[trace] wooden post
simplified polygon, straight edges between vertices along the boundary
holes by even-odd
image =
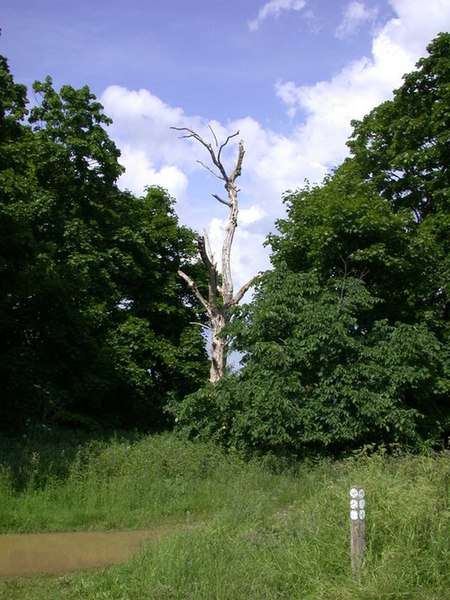
[[[353,486],[350,491],[350,517],[351,539],[351,566],[353,575],[357,576],[363,565],[365,546],[365,493],[363,487],[359,486]]]

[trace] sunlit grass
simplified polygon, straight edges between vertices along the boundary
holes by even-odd
[[[314,465],[300,464],[284,471],[271,469],[260,460],[244,461],[212,446],[188,443],[166,434],[132,441],[116,440],[79,449],[63,474],[14,489],[14,479],[4,467],[1,477],[0,522],[3,531],[21,531],[145,527],[170,520],[175,524],[189,521],[196,526],[177,530],[169,537],[151,543],[124,565],[74,574],[0,582],[0,597],[10,600],[59,598],[76,599],[117,599],[262,600],[266,599],[337,600],[443,600],[450,599],[450,516],[449,506],[450,456],[446,453],[434,456],[362,457],[335,462],[323,461]],[[367,498],[367,546],[365,566],[357,579],[351,575],[349,545],[349,488],[356,483],[364,484]]]

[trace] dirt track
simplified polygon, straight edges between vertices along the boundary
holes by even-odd
[[[67,533],[0,535],[0,577],[4,578],[33,575],[40,572],[51,573],[57,573],[92,567],[99,567],[124,561],[138,551],[141,545],[147,541],[158,539],[174,531],[173,525],[150,530],[101,532],[73,532]]]

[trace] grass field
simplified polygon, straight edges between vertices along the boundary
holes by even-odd
[[[0,598],[6,600],[82,599],[159,600],[297,600],[450,600],[450,453],[428,456],[361,456],[339,461],[323,461],[286,466],[272,458],[245,460],[209,445],[189,443],[169,434],[141,438],[88,442],[77,446],[68,439],[63,442],[42,444],[24,441],[20,445],[4,443],[0,450],[0,529],[1,533],[145,528],[172,523],[173,534],[149,543],[130,560],[118,566],[54,576],[47,575],[0,581]],[[365,485],[367,504],[366,534],[367,544],[365,565],[358,578],[351,577],[349,543],[349,488],[356,483]],[[194,527],[181,527],[190,522]]]

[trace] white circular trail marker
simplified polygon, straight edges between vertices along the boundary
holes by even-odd
[[[352,573],[356,576],[359,572],[363,564],[365,545],[365,521],[366,513],[365,509],[366,505],[365,494],[363,487],[359,486],[353,486],[350,491],[350,518],[351,540],[351,561]]]

